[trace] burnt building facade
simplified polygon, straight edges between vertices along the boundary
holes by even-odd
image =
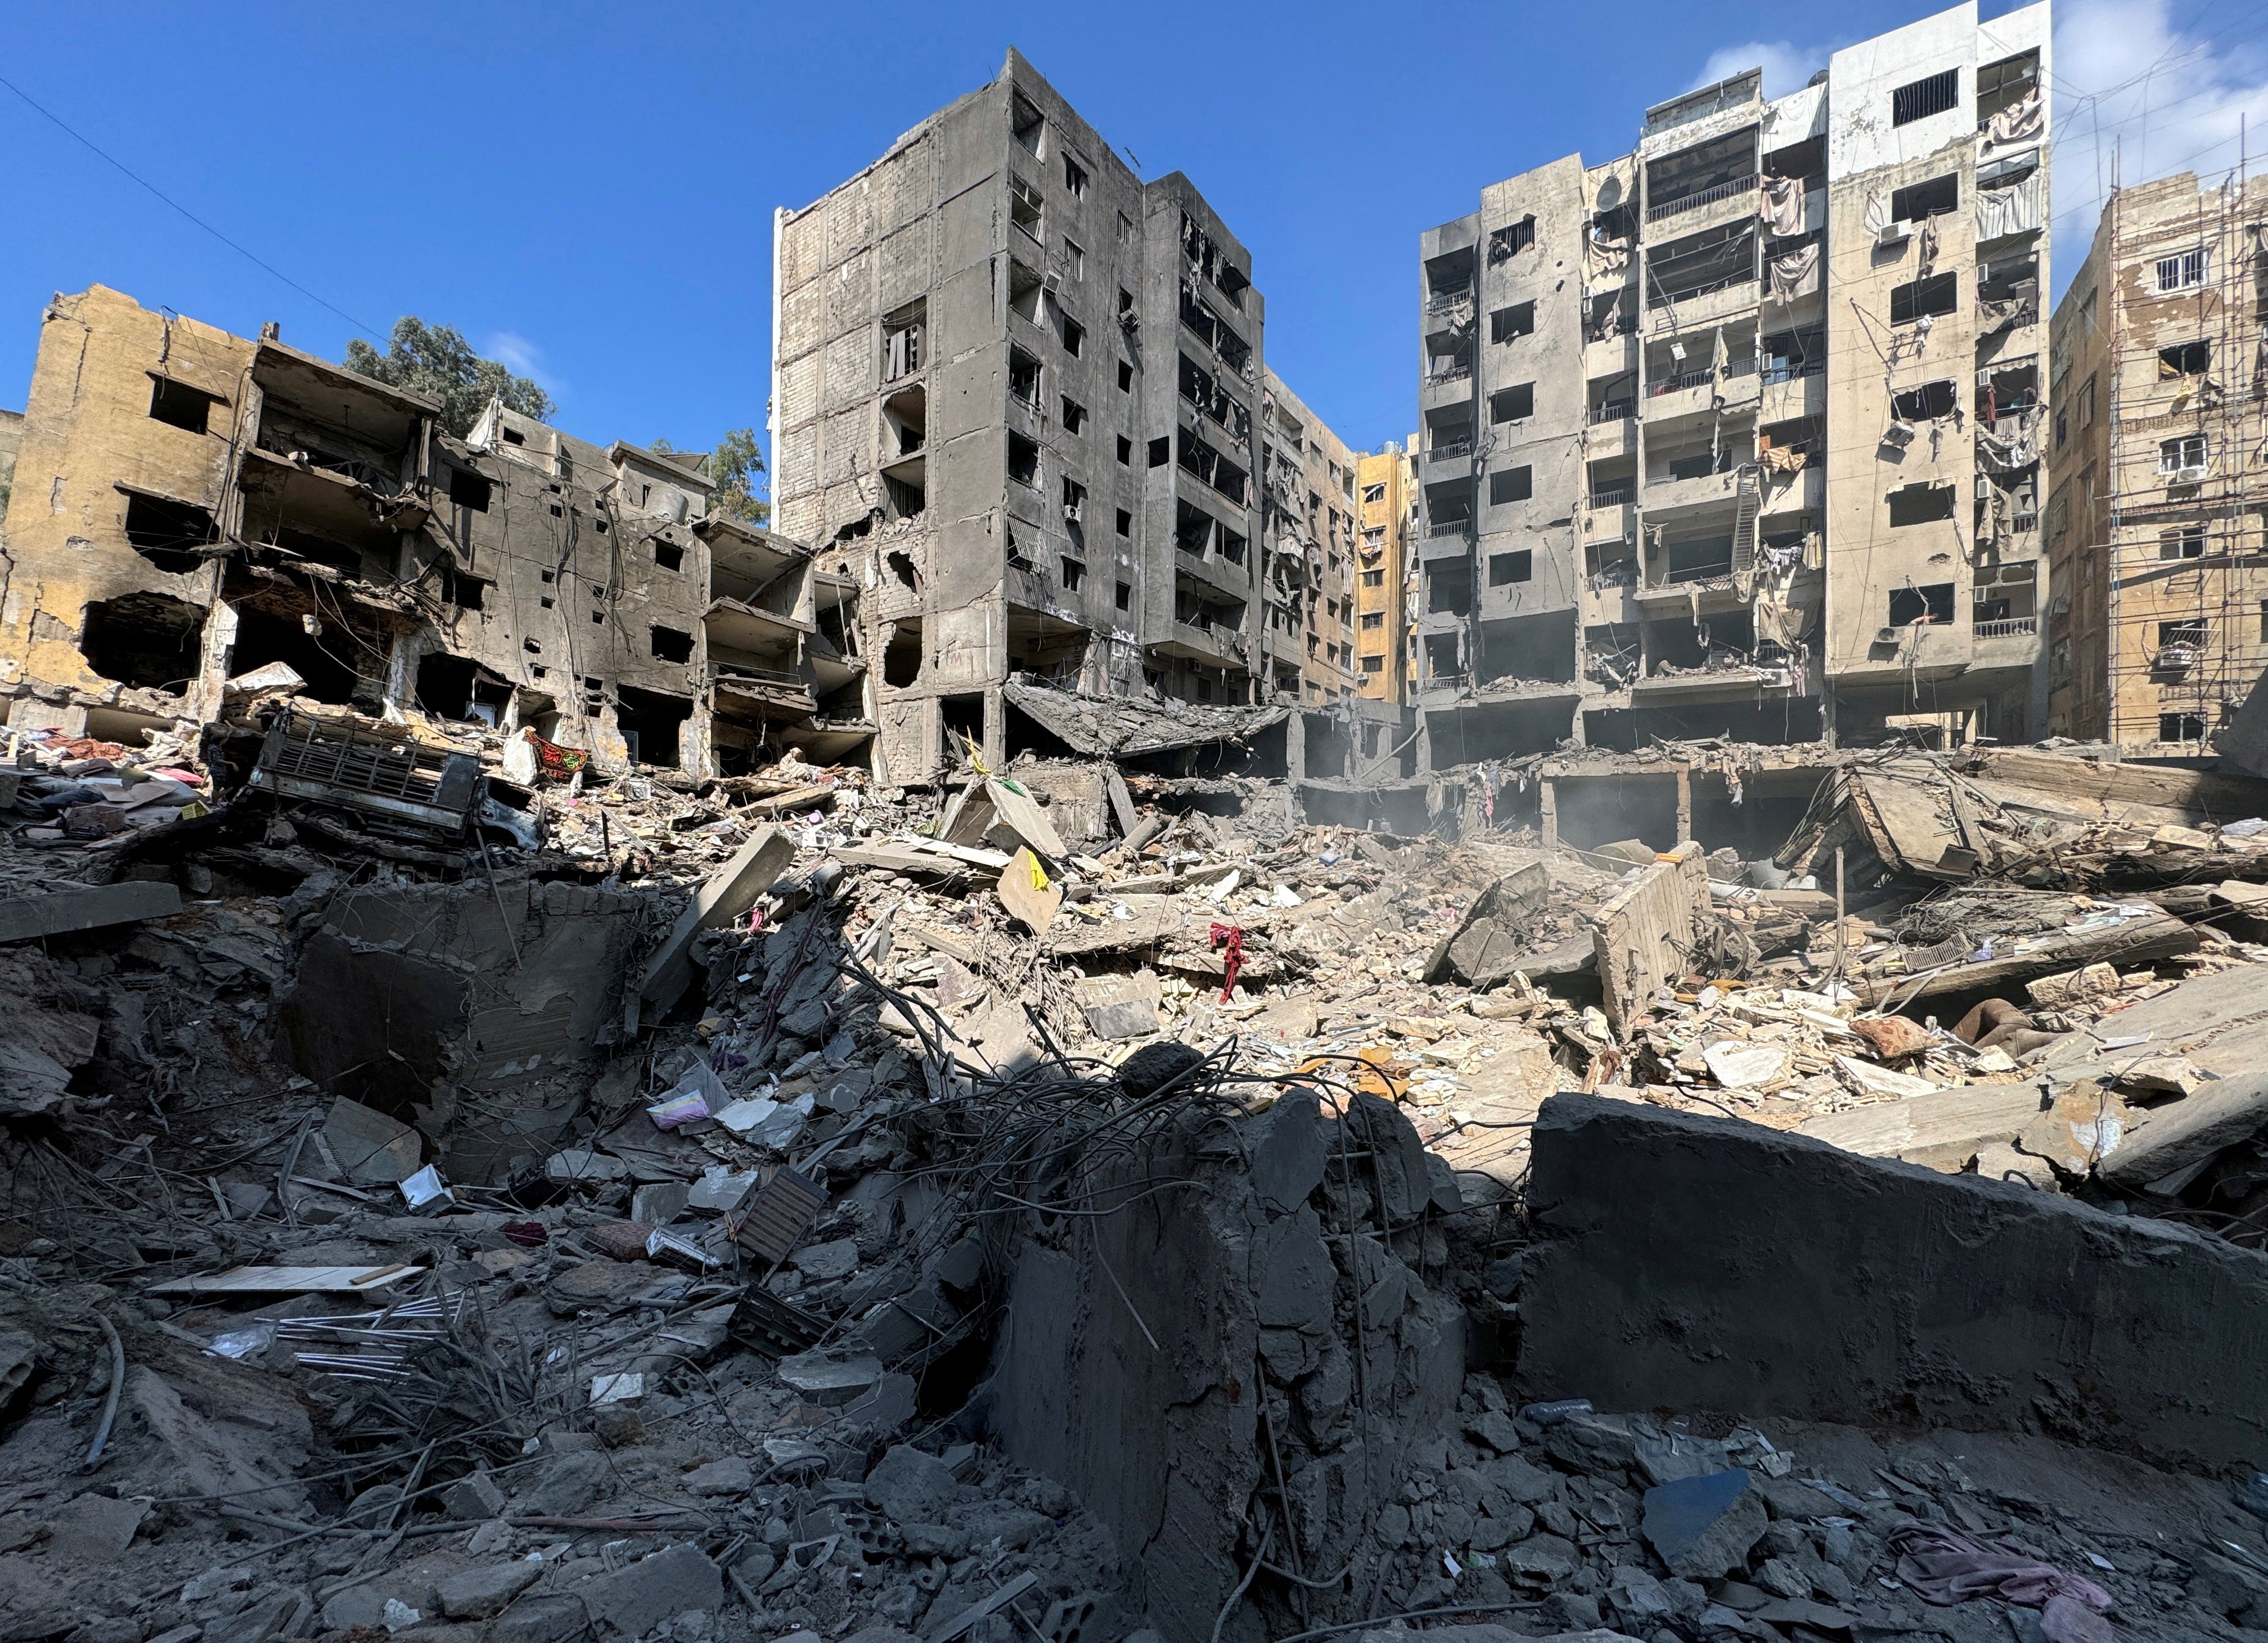
[[[809,555],[770,534],[706,515],[707,480],[694,460],[619,442],[601,448],[493,403],[464,440],[441,431],[433,402],[284,344],[273,329],[247,340],[98,286],[53,300],[47,310],[4,526],[6,584],[0,600],[0,680],[12,726],[52,726],[136,741],[140,730],[217,716],[229,680],[280,662],[298,676],[303,697],[377,717],[409,715],[511,733],[522,727],[593,753],[603,767],[638,763],[706,774],[772,755],[805,736],[820,757],[857,748],[870,727],[852,616],[843,650],[828,641]]]
[[[776,217],[773,425],[776,523],[860,585],[878,674],[876,770],[889,781],[926,780],[972,747],[998,760],[1035,733],[1003,692],[1016,677],[1130,698],[1322,709],[1352,682],[1344,589],[1326,593],[1307,562],[1335,516],[1351,542],[1347,476],[1310,527],[1304,506],[1310,462],[1350,472],[1351,460],[1288,394],[1271,396],[1263,356],[1265,307],[1247,251],[1184,175],[1144,181],[1013,51],[997,79],[914,127],[880,159],[810,206]],[[1263,507],[1271,446],[1292,506]],[[1327,597],[1328,653],[1306,608]],[[1285,625],[1296,557],[1300,628]],[[1287,420],[1302,436],[1297,449],[1270,424]],[[1305,712],[1285,732],[1296,760]]]

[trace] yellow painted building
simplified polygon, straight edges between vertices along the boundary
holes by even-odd
[[[1409,549],[1415,497],[1410,457],[1389,444],[1383,451],[1359,458],[1354,606],[1357,695],[1365,699],[1398,705],[1408,702],[1414,677],[1415,645],[1404,586],[1410,561]]]

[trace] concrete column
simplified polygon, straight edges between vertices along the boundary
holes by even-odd
[[[1545,777],[1540,779],[1540,815],[1543,847],[1547,851],[1555,851],[1558,844],[1558,823],[1555,778]]]
[[[988,766],[996,771],[1005,764],[1005,699],[1000,686],[990,685],[985,688],[983,704],[983,754]]]
[[[1672,846],[1683,844],[1692,837],[1692,799],[1690,766],[1681,765],[1675,772],[1675,836]]]

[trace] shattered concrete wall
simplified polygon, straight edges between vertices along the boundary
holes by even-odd
[[[1265,659],[1261,695],[1267,700],[1295,700],[1312,706],[1333,704],[1353,693],[1355,683],[1356,470],[1360,459],[1270,368],[1263,378],[1262,493],[1263,540],[1256,628]],[[1341,770],[1307,766],[1318,775],[1341,774]]]
[[[637,691],[648,695],[645,717],[683,711],[674,756],[656,757],[655,730],[645,728],[641,762],[701,769],[696,707],[701,677],[699,648],[711,589],[711,549],[693,528],[705,512],[705,480],[680,462],[622,442],[603,448],[495,404],[462,441],[437,438],[432,524],[416,541],[404,576],[425,589],[432,623],[418,650],[471,659],[511,689],[509,718],[618,763],[630,757],[624,732],[641,728]]]
[[[1151,1620],[1174,1643],[1211,1639],[1218,1613],[1266,1536],[1283,1566],[1326,1571],[1360,1558],[1365,1579],[1394,1546],[1373,1544],[1373,1519],[1394,1499],[1413,1445],[1444,1430],[1463,1381],[1462,1313],[1420,1277],[1445,1258],[1427,1211],[1454,1204],[1455,1190],[1396,1110],[1373,1097],[1359,1097],[1345,1134],[1308,1092],[1294,1092],[1241,1129],[1193,1121],[1153,1155],[1122,1160],[1096,1185],[1107,1212],[1029,1232],[1018,1249],[990,1398],[991,1425],[1007,1454],[1074,1489],[1145,1571]],[[1260,1613],[1244,1606],[1224,1636],[1257,1637]],[[1316,1593],[1318,1615],[1335,1600]]]
[[[1983,435],[2021,440],[2014,418],[1984,424],[1984,378],[2030,363],[2036,379],[2047,346],[2045,293],[2051,286],[2045,214],[2025,232],[1989,239],[1978,183],[2027,145],[2047,156],[2045,114],[2029,144],[1996,143],[1980,127],[1979,71],[2028,51],[2038,53],[2034,86],[2044,85],[2052,63],[2045,5],[2034,4],[1980,24],[1972,7],[1955,8],[1836,52],[1828,69],[1828,226],[1822,257],[1838,321],[1828,326],[1825,564],[1833,596],[1824,614],[1825,659],[1841,728],[1911,721],[2024,740],[2040,645],[2036,623],[1972,619],[2008,569],[2039,562],[2039,433],[2046,427],[2048,383],[2037,380],[2027,506],[1996,527],[1988,490],[2013,481],[1986,462]],[[1953,105],[1899,122],[1889,120],[1893,98],[1950,69],[1960,92]],[[2030,262],[2029,299],[1996,300],[1989,278]],[[1928,389],[1949,390],[1943,414],[1899,416],[1899,399]],[[1957,207],[1913,206],[1915,188],[1954,178]],[[1923,216],[1903,239],[1881,233],[1900,203]],[[1931,313],[1930,284],[1951,276],[1959,291],[1949,309]],[[1916,595],[1942,588],[1935,615],[1916,618]],[[1950,491],[1943,517],[1903,514]]]
[[[588,1056],[619,1011],[626,964],[639,931],[642,900],[613,892],[526,880],[363,888],[339,895],[302,953],[295,985],[278,1005],[278,1038],[290,1064],[331,1091],[417,1122],[438,1139],[447,1136],[449,1174],[476,1181],[507,1173],[516,1157],[537,1154],[546,1113],[563,1122],[580,1093]]]
[[[2268,1258],[2161,1219],[2121,1217],[2028,1187],[1868,1158],[1752,1124],[1565,1094],[1545,1102],[1535,1130],[1531,1197],[1540,1244],[1526,1256],[1517,1377],[1528,1396],[1586,1396],[1603,1409],[1712,1409],[1838,1422],[2031,1432],[2213,1471],[2268,1450],[2268,1367],[2257,1348],[2268,1322]]]
[[[98,285],[54,300],[46,311],[1,537],[7,543],[7,575],[0,602],[0,689],[39,692],[46,705],[74,715],[60,722],[76,733],[85,726],[80,695],[144,712],[177,711],[201,667],[197,634],[217,596],[216,564],[189,552],[204,535],[186,523],[202,512],[209,527],[224,512],[231,433],[254,345],[206,324],[150,312],[122,293]],[[176,616],[178,672],[145,689],[105,675],[85,652],[90,609],[130,599],[153,623],[166,612]],[[203,431],[190,426],[200,402],[206,408]],[[167,399],[172,422],[158,420],[154,409]]]
[[[1009,751],[1000,688],[1020,671],[1093,690],[1245,703],[1256,665],[1256,455],[1263,301],[1249,283],[1250,258],[1183,175],[1145,183],[1020,55],[1011,51],[996,79],[923,121],[874,164],[803,210],[780,212],[775,227],[774,416],[777,524],[828,556],[845,549],[861,556],[871,654],[879,659],[877,765],[897,782],[924,781],[953,761],[948,733],[976,739],[992,763]],[[1218,383],[1214,417],[1181,419],[1183,366]],[[1197,476],[1197,428],[1238,478],[1217,487]],[[1176,550],[1176,524],[1186,519],[1193,548]]]

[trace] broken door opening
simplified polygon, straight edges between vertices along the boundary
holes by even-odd
[[[419,659],[416,689],[418,704],[428,713],[448,720],[480,722],[492,728],[500,727],[510,705],[513,689],[504,679],[472,659],[434,652]]]
[[[616,728],[626,743],[630,762],[672,769],[680,763],[680,729],[692,713],[691,699],[619,685],[616,689]]]

